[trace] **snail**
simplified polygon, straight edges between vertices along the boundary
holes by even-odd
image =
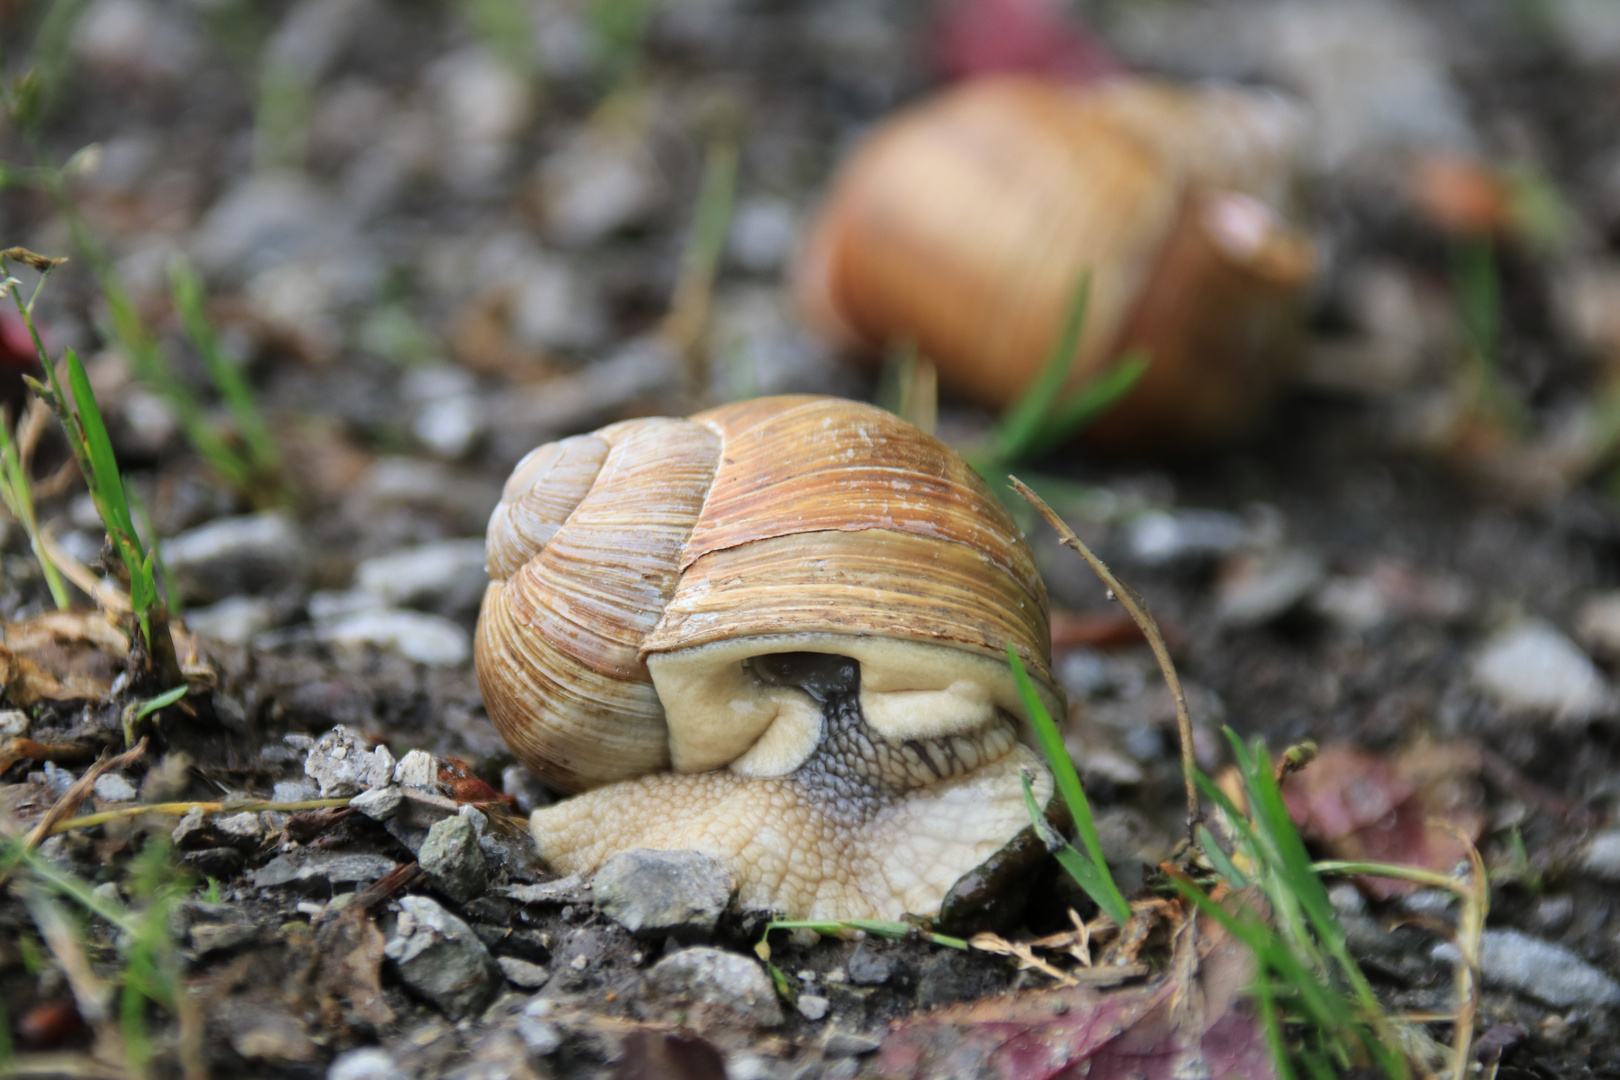
[[[1126,396],[1086,432],[1088,442],[1118,450],[1166,449],[1227,439],[1255,421],[1289,369],[1314,256],[1310,241],[1286,223],[1303,126],[1296,107],[1276,95],[1231,88],[1191,90],[1135,77],[1080,88],[1025,75],[973,81],[901,112],[868,137],[835,181],[796,271],[796,291],[807,318],[844,345],[871,350],[908,339],[936,364],[942,387],[992,409],[1006,408],[1032,383],[1054,345],[1082,277],[1089,276],[1087,319],[1067,386],[1079,386],[1134,349],[1147,354],[1149,366]]]
[[[1062,695],[1051,676],[1046,591],[1019,530],[979,477],[943,443],[877,407],[829,398],[780,396],[727,405],[684,419],[636,419],[544,445],[523,458],[507,482],[487,532],[488,584],[475,639],[476,671],[490,718],[517,758],[552,787],[579,794],[533,813],[530,826],[542,856],[559,873],[589,872],[616,851],[639,847],[700,850],[724,862],[738,882],[740,906],[811,918],[887,918],[936,912],[950,887],[1029,825],[1019,774],[1027,769],[1043,804],[1053,789],[1046,767],[1018,738],[1025,709],[1006,658],[1011,644],[1047,707],[1062,716]]]

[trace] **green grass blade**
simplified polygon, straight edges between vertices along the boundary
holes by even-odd
[[[219,344],[217,333],[206,312],[204,287],[200,278],[190,264],[177,258],[170,267],[173,298],[187,336],[197,350],[210,377],[226,405],[256,470],[265,475],[277,472],[280,462],[280,451],[254,399],[252,389],[236,365],[226,358]]]
[[[1204,854],[1219,875],[1235,890],[1247,888],[1249,884],[1247,877],[1240,872],[1221,848],[1207,826],[1199,825],[1197,831],[1200,846]]]
[[[81,362],[72,349],[65,352],[74,409],[82,429],[93,472],[86,480],[105,503],[104,516],[109,530],[120,530],[130,537],[135,537],[135,530],[108,432]],[[132,576],[136,568],[131,566]]]
[[[1072,397],[1054,412],[1033,437],[1023,452],[1026,457],[1039,457],[1063,445],[1126,395],[1137,383],[1147,369],[1150,357],[1140,351],[1133,351],[1097,378],[1080,387]]]
[[[46,552],[40,537],[32,493],[27,474],[21,463],[21,454],[12,439],[2,410],[0,413],[0,499],[24,528],[37,563],[40,567],[55,606],[60,610],[66,610],[70,605],[70,599],[58,569]]]
[[[1010,666],[1040,746],[1054,777],[1055,785],[1073,817],[1076,830],[1098,875],[1099,895],[1094,896],[1102,910],[1121,927],[1131,916],[1129,905],[1109,873],[1092,813],[1075,768],[1056,726],[1036,692],[1013,646],[1009,645],[1007,651]]]

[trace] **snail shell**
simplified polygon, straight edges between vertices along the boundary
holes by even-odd
[[[689,419],[635,419],[541,447],[518,464],[491,519],[487,542],[488,586],[476,636],[476,668],[490,717],[519,760],[554,787],[592,793],[537,812],[532,823],[543,855],[561,871],[587,870],[624,846],[696,846],[732,863],[747,904],[830,917],[936,909],[945,889],[1027,824],[1016,770],[1031,766],[1048,792],[1045,770],[1017,741],[1012,719],[1025,713],[1004,654],[1013,645],[1050,709],[1061,710],[1061,694],[1051,678],[1046,593],[1019,530],[976,474],[942,443],[878,408],[833,399],[787,396],[724,406]],[[955,849],[927,872],[870,866],[848,881],[847,866],[910,851],[929,806],[977,820],[935,846]],[[991,774],[999,778],[1004,806],[974,805]],[[794,675],[818,654],[841,666],[835,675]]]
[[[1087,318],[1069,386],[1085,383],[1133,348],[1148,351],[1149,370],[1105,419],[1088,431],[1088,440],[1122,450],[1224,439],[1251,424],[1290,365],[1302,294],[1315,266],[1310,242],[1285,223],[1302,131],[1298,110],[1277,96],[1233,89],[1190,91],[1148,80],[1122,79],[1083,89],[1020,75],[973,82],[900,113],[866,140],[836,181],[798,271],[797,291],[809,317],[845,344],[873,348],[908,338],[935,362],[944,388],[993,408],[1005,408],[1027,388],[1050,353],[1082,274],[1091,275]]]

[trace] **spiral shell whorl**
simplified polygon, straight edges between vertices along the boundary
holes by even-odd
[[[812,644],[785,647],[854,654],[858,643],[890,640],[975,654],[965,667],[1004,666],[1004,648],[1011,642],[1052,701],[1045,591],[1017,528],[974,472],[944,445],[879,409],[831,398],[770,398],[727,406],[684,420],[636,419],[542,447],[521,462],[490,522],[490,577],[476,640],[478,674],[491,719],[522,762],[553,785],[573,792],[670,768],[673,714],[659,701],[647,659],[690,656],[741,639],[758,639],[780,652],[784,635],[799,635]],[[749,750],[762,728],[743,723],[735,735],[714,738],[711,753],[676,755],[677,766],[714,768]],[[882,692],[941,691],[944,686],[913,686],[873,671],[870,684]],[[697,708],[701,723],[720,722],[739,705]],[[1020,714],[1015,694],[1000,690],[994,704]]]

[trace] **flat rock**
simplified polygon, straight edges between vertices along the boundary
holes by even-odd
[[[1529,936],[1515,930],[1491,929],[1483,932],[1480,953],[1482,977],[1485,982],[1529,995],[1558,1008],[1620,1004],[1620,984],[1567,949]],[[1451,961],[1458,955],[1455,947],[1447,943],[1434,948],[1435,957]]]
[[[349,883],[372,883],[397,868],[394,860],[380,855],[300,849],[276,857],[253,874],[254,887],[263,888],[290,885],[325,885]]]
[[[487,1004],[500,985],[501,970],[472,929],[429,897],[407,895],[399,900],[401,912],[385,944],[385,956],[393,963],[401,979],[410,989],[438,1005],[453,1020],[475,1014]]]
[[[1587,843],[1582,856],[1582,866],[1587,875],[1609,882],[1620,883],[1620,829],[1610,829],[1597,834]]]
[[[97,778],[93,790],[96,797],[109,802],[130,802],[138,798],[138,792],[131,782],[120,773],[110,772]]]
[[[379,608],[358,612],[317,626],[315,636],[319,641],[350,650],[361,649],[367,646],[390,650],[415,662],[434,667],[457,667],[467,663],[471,655],[471,637],[460,624],[437,615],[395,608]]]
[[[187,609],[184,620],[188,629],[204,637],[234,645],[245,645],[276,624],[276,605],[269,599],[247,596],[228,596],[209,606]]]
[[[190,602],[209,602],[301,581],[311,564],[303,538],[292,515],[283,511],[268,511],[262,513],[217,519],[165,541],[163,551],[165,570]]]
[[[697,852],[635,849],[611,856],[598,871],[593,881],[594,905],[633,934],[649,936],[706,936],[712,934],[719,917],[729,903],[736,887],[727,870],[712,859]]]
[[[326,1080],[407,1080],[409,1074],[399,1067],[388,1053],[379,1047],[360,1047],[341,1054],[333,1060],[326,1074]]]
[[[1320,556],[1299,548],[1238,557],[1223,566],[1217,590],[1217,616],[1225,624],[1242,627],[1261,626],[1278,618],[1302,603],[1325,580],[1326,571]]]
[[[505,956],[497,958],[498,966],[508,981],[524,989],[539,989],[550,979],[550,972],[545,966],[518,958]]]
[[[473,821],[467,817],[458,815],[444,818],[432,825],[417,854],[421,867],[432,875],[437,887],[456,902],[464,904],[482,893],[488,885],[489,873]]]
[[[784,1018],[772,983],[759,963],[741,955],[714,948],[699,946],[680,950],[661,959],[648,972],[648,983],[655,992],[665,997],[718,1006],[760,1027],[773,1027],[781,1024]]]
[[[385,821],[393,817],[405,799],[398,785],[390,785],[372,788],[354,797],[351,801],[350,806],[374,820]]]
[[[858,945],[847,966],[847,973],[851,982],[858,985],[879,985],[886,982],[893,975],[894,965],[892,958],[873,952],[864,942]]]
[[[356,568],[355,583],[357,588],[378,598],[387,606],[425,609],[445,614],[476,610],[488,579],[485,570],[484,540],[465,539],[429,543],[365,560]]]
[[[1506,630],[1489,640],[1474,658],[1470,671],[1474,683],[1507,709],[1545,716],[1561,722],[1580,722],[1614,711],[1613,690],[1587,655],[1554,627],[1540,620],[1528,620]]]

